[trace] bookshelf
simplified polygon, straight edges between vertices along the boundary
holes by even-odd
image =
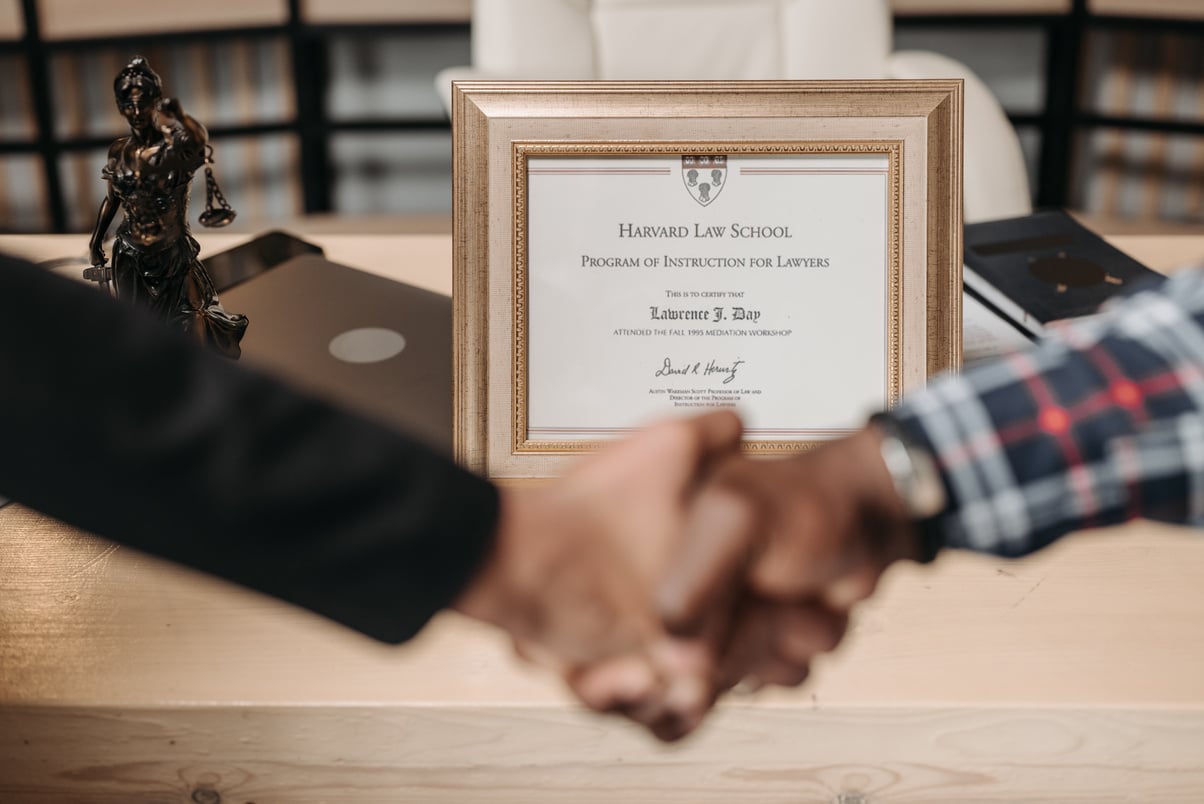
[[[345,210],[349,204],[370,204],[391,182],[412,182],[417,214],[450,205],[450,154],[450,129],[433,91],[433,76],[440,67],[468,61],[469,0],[354,0],[208,0],[204,3],[95,3],[90,0],[0,0],[0,68],[9,79],[0,88],[0,232],[88,232],[105,188],[98,175],[109,143],[126,129],[112,102],[111,80],[132,55],[143,54],[164,80],[165,90],[209,128],[219,181],[244,218],[270,220]],[[381,66],[410,78],[402,89],[378,87],[363,77]],[[421,52],[426,62],[405,61],[413,52]]]
[[[125,129],[111,102],[111,77],[136,52],[147,56],[171,92],[211,130],[220,182],[247,221],[321,214],[445,214],[450,207],[450,128],[432,88],[433,75],[442,67],[468,63],[472,0],[213,0],[200,4],[77,0],[0,0],[0,68],[7,79],[0,87],[0,232],[87,232],[104,188],[97,174],[107,145]],[[1113,219],[1204,222],[1204,58],[1204,2],[1182,0],[894,0],[897,46],[942,50],[980,73],[1000,97],[1027,150],[1035,204],[1070,207]]]
[[[981,74],[990,72],[991,60],[1010,48],[1006,63],[1027,70],[1039,102],[1017,102],[1006,97],[1014,74],[1004,74],[1001,84],[991,83],[1020,134],[1030,160],[1035,203],[1039,206],[1071,207],[1101,218],[1158,223],[1204,223],[1204,62],[1204,5],[1196,0],[1031,0],[957,3],[940,0],[895,0],[897,39],[903,42],[919,33],[942,32],[954,41],[980,34],[1012,38],[1006,47],[965,47],[956,55]]]

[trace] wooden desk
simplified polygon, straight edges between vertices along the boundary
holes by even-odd
[[[776,802],[913,803],[1202,801],[1204,790],[1204,542],[1191,534],[1149,525],[1077,536],[1023,563],[951,554],[929,568],[902,567],[890,573],[879,596],[860,610],[847,645],[821,665],[804,689],[728,701],[696,737],[677,747],[661,747],[624,722],[583,713],[550,681],[516,663],[500,635],[450,614],[437,620],[416,642],[388,649],[280,603],[83,535],[21,507],[0,508],[0,802],[513,802]],[[323,237],[332,258],[448,289],[451,251],[446,237]],[[1204,238],[1123,237],[1114,242],[1152,265],[1166,269],[1204,254]],[[0,248],[50,256],[81,252],[83,238],[0,238]]]

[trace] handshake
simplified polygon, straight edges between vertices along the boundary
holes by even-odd
[[[880,432],[873,426],[808,452],[777,459],[751,459],[741,454],[741,423],[734,413],[720,412],[658,424],[584,459],[559,480],[537,487],[503,487],[494,550],[454,606],[459,611],[503,628],[513,636],[519,654],[560,674],[580,699],[593,710],[624,714],[664,740],[676,740],[694,730],[720,695],[735,686],[797,685],[805,681],[812,658],[835,647],[843,637],[851,607],[871,594],[883,570],[896,560],[919,558],[921,541],[882,458]]]

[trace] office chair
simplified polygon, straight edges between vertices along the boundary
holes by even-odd
[[[513,79],[602,80],[650,79],[876,79],[962,78],[965,82],[964,218],[967,223],[1029,214],[1031,203],[1026,167],[1018,137],[997,100],[983,82],[964,65],[936,53],[916,51],[892,52],[892,14],[887,0],[474,0],[472,27],[472,67],[448,68],[435,79],[446,109],[450,109],[450,85],[453,80]]]

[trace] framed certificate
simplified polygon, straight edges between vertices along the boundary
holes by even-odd
[[[455,450],[462,464],[496,479],[555,476],[570,457],[657,419],[732,406],[744,417],[746,450],[770,454],[806,448],[857,429],[870,413],[890,406],[933,373],[959,367],[961,338],[961,82],[945,80],[828,82],[472,82],[453,85],[454,192]]]

